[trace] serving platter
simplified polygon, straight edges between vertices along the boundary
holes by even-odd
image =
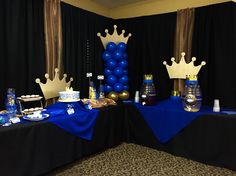
[[[23,119],[31,121],[40,121],[45,119],[49,117],[49,114],[40,114],[38,115],[32,114],[24,116],[23,115]]]

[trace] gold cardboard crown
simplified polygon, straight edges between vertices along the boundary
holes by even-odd
[[[39,84],[44,96],[44,97],[46,100],[52,98],[58,97],[60,91],[63,91],[67,88],[65,87],[70,87],[70,85],[73,80],[72,76],[69,81],[70,82],[66,82],[66,80],[67,74],[63,74],[63,77],[60,81],[59,76],[59,69],[57,68],[55,68],[55,75],[53,80],[50,79],[48,73],[45,74],[46,82],[45,84],[41,82],[39,78],[38,78],[34,81]]]
[[[194,66],[194,61],[195,63],[196,59],[195,57],[192,57],[192,59],[190,63],[186,63],[185,60],[185,53],[183,52],[182,51],[181,56],[182,56],[180,62],[178,63],[175,62],[175,58],[173,57],[171,58],[172,64],[171,66],[166,63],[168,62],[164,61],[163,64],[166,66],[170,79],[174,79],[176,78],[181,79],[185,79],[186,77],[186,75],[197,75],[203,65],[207,64],[206,63],[205,61],[202,61],[200,65],[196,66]]]
[[[119,36],[117,32],[117,27],[116,25],[112,26],[114,27],[114,30],[112,35],[109,34],[108,31],[109,33],[108,29],[105,29],[106,36],[105,37],[101,36],[101,33],[97,33],[97,36],[100,37],[101,40],[104,47],[105,49],[107,44],[107,43],[112,42],[116,43],[117,44],[121,42],[124,42],[126,45],[130,36],[131,38],[132,34],[130,32],[127,37],[124,37],[125,30],[122,30],[122,32]]]

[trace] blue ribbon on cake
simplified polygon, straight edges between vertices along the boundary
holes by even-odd
[[[135,105],[140,112],[142,116],[152,130],[156,138],[162,143],[168,142],[168,141],[184,128],[188,125],[194,120],[204,114],[212,114],[215,112],[212,112],[212,108],[206,107],[202,107],[200,111],[198,112],[188,112],[183,110],[183,106],[181,100],[173,100],[169,99],[161,102],[153,106],[143,106],[140,104],[135,104]]]
[[[93,131],[93,127],[94,127],[99,110],[94,109],[90,110],[85,109],[82,103],[80,102],[66,103],[62,102],[58,102],[48,107],[45,109],[47,110],[42,113],[50,114],[50,117],[46,120],[49,122],[59,127],[72,134],[87,140],[91,140],[92,139]],[[67,112],[68,105],[74,108],[74,113],[70,115]]]

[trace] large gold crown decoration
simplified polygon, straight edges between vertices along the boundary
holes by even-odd
[[[172,64],[171,66],[166,63],[168,62],[164,61],[163,64],[166,66],[168,74],[169,74],[170,79],[186,79],[186,75],[197,75],[200,70],[202,66],[206,65],[206,62],[204,61],[202,61],[200,65],[196,66],[194,66],[194,62],[196,61],[196,57],[192,57],[192,59],[190,63],[186,63],[185,58],[185,54],[183,51],[181,54],[181,59],[179,63],[176,63],[174,57],[171,58]]]
[[[107,43],[111,42],[111,41],[115,43],[116,44],[121,43],[119,42],[124,42],[126,45],[130,36],[131,38],[132,34],[131,33],[127,34],[129,35],[125,37],[124,34],[125,34],[125,30],[122,30],[122,33],[119,35],[118,36],[117,29],[117,25],[112,26],[114,27],[114,30],[112,35],[110,35],[108,29],[105,29],[106,36],[104,37],[100,34],[102,33],[97,33],[97,36],[100,37],[102,43],[105,49],[107,44]]]
[[[61,79],[59,79],[59,69],[57,68],[55,68],[55,75],[53,80],[50,79],[48,73],[45,74],[46,82],[45,84],[41,82],[39,78],[38,78],[34,81],[39,84],[44,96],[44,97],[46,100],[52,98],[58,97],[60,91],[63,91],[67,88],[65,87],[70,87],[70,85],[73,80],[72,76],[68,82],[66,82],[66,80],[67,74],[63,74],[63,78]]]

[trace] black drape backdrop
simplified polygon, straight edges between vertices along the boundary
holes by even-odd
[[[132,37],[129,39],[127,47],[128,59],[129,64],[128,68],[129,72],[129,83],[130,87],[131,97],[134,97],[134,90],[140,90],[144,74],[153,74],[158,97],[158,99],[163,99],[169,97],[171,91],[173,87],[172,85],[173,81],[169,79],[167,71],[163,63],[164,60],[169,61],[168,63],[170,64],[170,58],[173,57],[173,50],[175,33],[176,17],[176,13],[167,13],[169,14],[156,15],[125,19],[115,21],[118,25],[120,29],[124,29],[128,32],[132,33]]]
[[[43,76],[45,72],[44,51],[43,16],[43,0],[1,0],[0,3],[0,64],[1,67],[0,72],[0,109],[4,109],[4,101],[6,93],[7,88],[12,87],[16,89],[16,93],[18,96],[24,94],[36,94],[40,93],[39,87],[35,82],[35,77]]]
[[[200,72],[199,77],[204,99],[204,103],[209,105],[213,105],[213,100],[217,98],[220,99],[221,106],[231,107],[236,108],[236,79],[235,75],[236,63],[236,3],[232,2],[228,2],[199,8],[196,8],[195,15],[195,21],[193,39],[193,46],[192,55],[197,57],[197,61],[205,60],[207,63]]]
[[[88,90],[88,81],[86,78],[86,72],[92,72],[95,79],[98,74],[103,74],[103,62],[101,57],[104,50],[100,40],[97,36],[97,32],[101,32],[103,36],[105,28],[108,28],[110,33],[113,32],[113,25],[115,24],[119,25],[117,29],[119,34],[124,28],[126,31],[126,35],[132,32],[132,36],[128,42],[127,48],[129,67],[129,81],[131,96],[132,98],[135,90],[139,90],[141,86],[143,78],[143,74],[150,73],[154,75],[154,79],[158,94],[159,100],[168,97],[172,88],[171,81],[170,81],[166,70],[162,63],[164,59],[170,59],[173,55],[173,46],[175,30],[176,13],[174,13],[144,17],[133,18],[121,20],[114,20],[100,16],[95,14],[72,6],[64,3],[62,3],[62,15],[63,37],[63,53],[65,71],[70,73],[75,79],[74,88],[80,90],[82,97],[87,96]],[[86,50],[87,41],[89,41],[90,55],[89,62],[86,57],[87,49]]]
[[[97,75],[103,74],[103,70],[102,53],[104,50],[101,42],[99,37],[97,37],[97,33],[100,32],[104,35],[105,28],[112,27],[113,20],[84,10],[67,4],[65,3],[61,3],[62,10],[62,15],[63,49],[63,54],[64,70],[75,79],[72,84],[73,89],[80,90],[82,98],[88,97],[88,79],[86,79],[86,72],[93,72],[93,79],[96,83],[97,79]]]
[[[129,40],[127,50],[129,57],[129,81],[131,96],[132,97],[135,90],[139,90],[142,84],[143,74],[150,73],[154,75],[154,79],[159,99],[168,97],[172,88],[172,82],[168,77],[167,71],[162,64],[163,60],[169,61],[173,54],[173,48],[176,17],[176,13],[172,13],[117,20],[114,20],[62,3],[63,46],[63,54],[65,70],[69,75],[74,77],[73,87],[81,91],[82,97],[86,97],[88,93],[88,82],[86,78],[86,72],[92,72],[96,76],[103,73],[103,62],[101,56],[104,50],[100,40],[96,34],[100,31],[104,36],[104,29],[107,28],[113,32],[113,25],[118,24],[118,33],[123,29],[133,34]],[[34,81],[36,77],[43,77],[45,70],[44,47],[43,22],[43,0],[25,0],[21,1],[13,0],[2,0],[0,6],[0,50],[1,56],[0,63],[1,67],[0,72],[0,109],[4,108],[3,104],[5,97],[7,87],[15,87],[17,95],[39,93],[39,87]],[[236,64],[235,58],[236,54],[236,4],[232,2],[218,4],[199,8],[196,9],[193,42],[193,47],[192,56],[196,56],[198,64],[201,60],[206,60],[207,64],[200,72],[199,77],[205,104],[212,105],[213,99],[219,98],[222,106],[232,107],[236,107],[236,79],[234,75]],[[89,53],[89,57],[85,56]]]

